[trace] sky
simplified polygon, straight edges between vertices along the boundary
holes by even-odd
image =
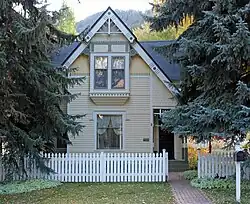
[[[76,19],[76,21],[79,21],[84,19],[89,16],[98,12],[106,10],[109,5],[112,9],[118,9],[127,10],[132,9],[140,11],[145,11],[152,8],[151,7],[149,3],[153,1],[151,0],[80,0],[80,4],[77,0],[67,0],[68,4],[74,11]],[[49,5],[50,3],[49,10],[58,10],[61,6],[63,0],[48,0]]]

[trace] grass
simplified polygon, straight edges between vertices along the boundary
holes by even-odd
[[[0,194],[12,194],[30,192],[36,190],[38,190],[55,187],[61,185],[62,185],[62,183],[58,181],[46,180],[39,179],[35,179],[33,180],[19,181],[15,181],[7,183],[0,183]]]
[[[170,185],[167,183],[100,183],[93,184],[81,183],[64,183],[64,184],[55,188],[40,190],[27,193],[7,195],[0,195],[0,204],[22,204],[26,203],[31,204],[60,204],[64,203],[71,204],[164,204],[173,204],[173,199]]]
[[[212,189],[205,189],[207,190],[203,190],[206,194],[213,202],[215,204],[234,204],[236,203],[235,198],[235,194],[236,194],[235,190],[230,190]],[[241,193],[241,204],[249,204],[250,202],[250,194],[249,190],[242,190]]]

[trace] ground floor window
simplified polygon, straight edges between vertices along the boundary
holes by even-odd
[[[67,144],[66,140],[64,140],[61,138],[57,138],[56,141],[56,152],[59,153],[67,153]],[[65,134],[67,134],[66,132]]]
[[[123,142],[122,144],[123,138],[123,115],[121,114],[97,114],[96,126],[97,148],[98,149],[122,149],[123,147]]]

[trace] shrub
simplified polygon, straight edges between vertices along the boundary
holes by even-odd
[[[4,184],[0,184],[0,194],[12,194],[29,192],[31,191],[44,189],[46,188],[50,188],[58,186],[62,184],[58,181],[44,180],[38,179],[36,180],[17,181],[16,181]]]
[[[197,169],[198,159],[198,152],[196,147],[193,147],[193,145],[191,142],[188,146],[188,157],[189,169],[195,170]],[[207,150],[206,148],[202,148],[200,151],[201,154],[207,154]]]
[[[204,189],[234,189],[236,188],[236,184],[234,179],[202,179],[196,178],[191,181],[191,185],[194,187]],[[250,190],[250,182],[245,180],[243,182],[242,180],[241,187],[243,189]]]
[[[183,177],[187,180],[192,180],[198,177],[198,172],[195,170],[187,170],[189,171],[185,171],[183,174]]]

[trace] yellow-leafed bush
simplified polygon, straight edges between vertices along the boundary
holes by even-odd
[[[195,170],[197,169],[198,159],[198,151],[196,147],[193,147],[190,143],[188,146],[188,157],[189,169]],[[206,154],[208,153],[208,149],[206,148],[201,148],[200,150],[200,154]]]

